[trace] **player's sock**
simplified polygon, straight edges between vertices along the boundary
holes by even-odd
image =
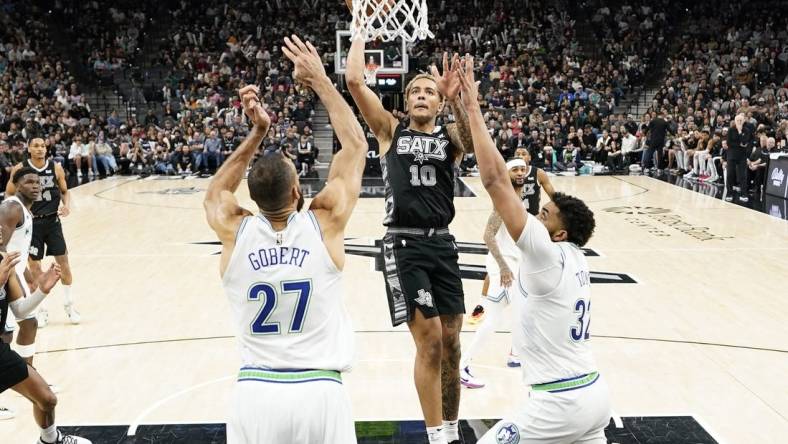
[[[73,302],[71,292],[71,285],[62,285],[64,297],[64,305],[69,306],[73,304]]]
[[[459,437],[458,420],[453,421],[449,421],[443,420],[443,432],[445,437],[448,442],[456,441],[460,439]]]
[[[428,438],[429,444],[447,444],[447,440],[443,434],[443,426],[437,426],[433,427],[426,427]]]
[[[58,437],[57,428],[55,424],[53,424],[46,428],[42,428],[40,437],[43,442],[50,443],[55,443]]]

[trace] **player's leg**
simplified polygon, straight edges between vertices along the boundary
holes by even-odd
[[[27,319],[17,320],[19,326],[19,330],[16,341],[17,345],[17,351],[27,364],[33,366],[33,360],[36,350],[35,340],[36,338],[38,327],[38,323],[35,314],[31,314]]]
[[[414,381],[422,410],[430,443],[444,443],[442,432],[441,362],[442,352],[441,324],[431,291],[430,282],[427,272],[433,267],[426,249],[421,246],[426,240],[417,238],[388,234],[384,237],[383,244],[386,288],[392,324],[396,326],[406,322],[416,345],[416,354],[414,366]]]
[[[71,291],[71,286],[73,281],[72,272],[68,256],[67,245],[63,234],[61,222],[58,218],[52,227],[50,234],[45,240],[47,244],[47,255],[52,255],[61,269],[61,281],[64,297],[64,309],[69,319],[72,324],[78,324],[82,318],[75,308],[73,297]]]
[[[38,278],[43,272],[41,262],[44,256],[45,250],[45,239],[48,235],[49,228],[50,224],[44,220],[40,219],[33,219],[33,230],[30,249],[30,253],[28,261],[28,269],[32,278],[32,282],[37,282]],[[36,315],[38,328],[45,328],[48,324],[48,312],[46,308],[46,299],[39,304]]]
[[[64,297],[64,309],[69,319],[72,324],[77,324],[81,321],[81,316],[76,309],[71,291],[71,287],[73,280],[69,259],[67,254],[55,256],[55,261],[60,265],[62,272],[61,281]]]
[[[441,443],[443,419],[442,388],[441,381],[442,345],[442,330],[440,318],[436,315],[427,319],[420,309],[416,309],[408,326],[416,346],[416,355],[414,369],[414,379],[426,425],[430,443]]]
[[[90,444],[90,441],[76,436],[64,436],[57,429],[55,422],[55,408],[57,404],[57,398],[40,375],[34,368],[27,366],[27,377],[22,381],[11,387],[11,389],[17,392],[32,402],[34,419],[41,430],[41,435],[39,440],[39,444],[52,444],[66,442],[77,444]]]
[[[0,346],[3,344],[11,344],[13,340],[13,334],[14,328],[8,324],[5,326],[0,326]],[[15,410],[8,407],[1,402],[0,403],[0,421],[4,420],[13,419],[16,415]],[[0,393],[2,390],[0,387]],[[1,376],[0,380],[3,379]]]
[[[461,382],[465,387],[472,388],[479,388],[484,387],[485,383],[482,379],[475,377],[470,367],[473,358],[476,357],[484,345],[489,343],[488,340],[496,328],[500,326],[500,321],[506,301],[507,294],[506,289],[500,286],[500,275],[489,273],[490,279],[495,282],[488,293],[486,307],[486,319],[476,331],[473,336],[471,343],[463,353],[460,368]]]
[[[581,407],[576,408],[577,413],[574,417],[578,429],[584,432],[573,442],[583,444],[607,444],[605,429],[609,424],[612,413],[612,408],[607,385],[601,374],[596,382],[592,385],[583,388],[576,391],[577,398],[574,404]]]
[[[435,304],[441,316],[442,332],[442,349],[441,372],[442,399],[444,434],[450,443],[459,440],[458,417],[461,390],[460,375],[460,361],[461,357],[460,334],[465,307],[461,277],[458,262],[458,250],[453,237],[439,237],[431,239],[430,245],[435,265],[430,276]]]

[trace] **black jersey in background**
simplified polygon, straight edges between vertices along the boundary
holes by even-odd
[[[529,171],[525,179],[522,191],[521,198],[526,204],[526,210],[533,215],[538,215],[540,208],[540,199],[541,189],[537,175],[538,168],[534,166],[529,166]]]
[[[35,216],[45,216],[52,215],[57,213],[60,205],[61,193],[57,181],[55,170],[55,163],[51,160],[47,160],[43,168],[36,168],[29,159],[25,161],[25,166],[29,166],[38,172],[41,189],[40,199],[34,202],[31,209],[31,213]]]

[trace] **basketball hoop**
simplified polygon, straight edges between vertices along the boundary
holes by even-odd
[[[367,42],[380,39],[385,42],[401,38],[408,42],[435,37],[429,30],[427,0],[353,0],[352,14],[353,18],[351,29],[351,40],[361,37]]]
[[[376,86],[377,82],[377,73],[379,68],[376,66],[369,68],[365,67],[364,72],[365,84],[370,87]]]

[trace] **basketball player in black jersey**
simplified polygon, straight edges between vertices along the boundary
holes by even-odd
[[[55,410],[57,398],[40,374],[26,362],[4,342],[0,341],[0,393],[11,389],[33,402],[33,416],[40,429],[38,444],[90,444],[90,440],[70,435],[62,435],[55,425]],[[48,270],[39,274],[35,285],[36,289],[30,296],[25,296],[14,269],[19,260],[19,252],[2,252],[0,264],[0,322],[4,324],[11,311],[17,318],[23,318],[32,313],[61,277],[59,266],[52,264]]]
[[[60,218],[70,215],[70,195],[67,187],[65,173],[61,165],[46,157],[46,146],[43,138],[32,138],[28,144],[30,158],[15,166],[10,175],[23,166],[28,166],[38,171],[41,188],[41,198],[33,204],[31,211],[34,217],[33,230],[33,237],[30,253],[29,267],[34,280],[41,271],[41,261],[45,254],[54,257],[62,271],[62,282],[64,293],[64,307],[71,324],[80,323],[80,316],[75,308],[71,294],[72,274],[68,258],[67,247],[63,234]],[[43,306],[39,308],[38,321],[40,329],[48,324],[48,312]],[[13,183],[9,181],[6,190],[6,195],[12,195],[16,192]]]
[[[443,59],[443,76],[433,66],[432,75],[418,74],[406,87],[406,107],[408,122],[403,124],[384,108],[379,98],[364,82],[364,40],[356,38],[350,48],[346,78],[348,87],[366,122],[379,143],[382,174],[386,190],[385,202],[386,212],[384,223],[388,228],[384,238],[385,278],[392,325],[407,323],[416,345],[414,378],[426,424],[430,443],[445,443],[459,440],[457,425],[460,392],[459,369],[460,346],[459,335],[465,310],[463,292],[458,263],[458,249],[447,228],[454,216],[454,167],[462,158],[465,151],[471,152],[473,148],[464,108],[458,99],[459,81],[455,72],[449,69],[447,55]],[[457,123],[436,127],[436,118],[446,101],[452,107]],[[455,68],[459,61],[454,57]]]
[[[534,166],[531,162],[531,155],[527,149],[520,148],[515,151],[515,157],[519,157],[525,161],[527,165],[527,169],[524,181],[521,197],[527,204],[526,208],[528,212],[534,215],[538,215],[540,208],[541,189],[543,189],[552,201],[555,190],[545,171],[540,168]]]

